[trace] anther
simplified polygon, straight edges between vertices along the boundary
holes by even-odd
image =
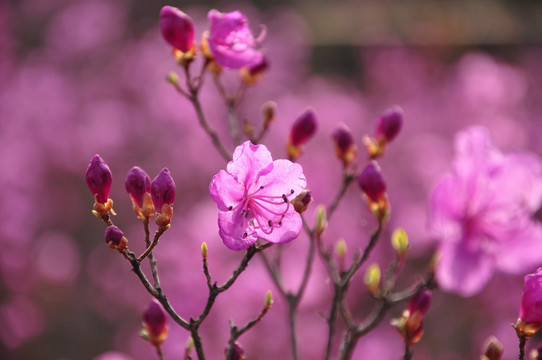
[[[231,211],[233,208],[233,206],[229,206],[228,209],[229,210]]]
[[[282,221],[279,221],[278,224],[280,227],[282,225]]]
[[[291,189],[290,192],[290,194],[293,194],[295,192],[294,189]]]
[[[249,235],[248,234],[246,231],[245,234],[244,232],[242,237],[245,238]]]
[[[264,186],[260,186],[260,190],[263,190],[264,188]]]
[[[272,227],[273,225],[273,223],[270,219],[268,222],[269,227]]]
[[[288,200],[286,195],[284,194],[282,194],[282,198],[285,203],[288,203]]]

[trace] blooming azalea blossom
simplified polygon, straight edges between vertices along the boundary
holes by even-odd
[[[526,153],[503,154],[491,144],[487,129],[480,127],[474,127],[461,132],[456,138],[456,157],[451,172],[445,175],[435,187],[432,194],[430,226],[440,241],[440,257],[435,273],[439,284],[444,289],[465,296],[471,296],[480,291],[490,279],[496,269],[509,273],[517,274],[532,270],[542,262],[542,226],[532,218],[532,214],[539,209],[542,199],[542,163],[535,155]]]
[[[264,57],[259,48],[259,43],[263,38],[265,34],[260,35],[258,39],[254,38],[245,15],[238,11],[226,13],[222,13],[216,10],[211,10],[208,14],[208,18],[210,22],[210,27],[208,40],[210,49],[216,61],[222,66],[233,69],[237,69],[246,66],[250,66],[264,62]]]
[[[298,237],[302,226],[301,217],[290,203],[306,186],[306,180],[301,166],[288,160],[282,159],[273,161],[270,153],[264,145],[254,145],[247,141],[235,149],[233,156],[233,160],[228,163],[226,171],[222,170],[213,177],[209,187],[211,196],[216,203],[220,211],[218,220],[219,234],[227,247],[233,250],[243,250],[254,244],[260,239],[274,243],[286,243]]]

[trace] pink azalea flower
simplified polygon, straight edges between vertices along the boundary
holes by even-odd
[[[290,203],[306,186],[306,180],[301,166],[290,161],[282,159],[273,161],[270,153],[264,145],[254,145],[247,141],[235,149],[232,160],[227,164],[227,171],[222,170],[212,178],[209,189],[211,196],[216,203],[220,211],[218,220],[219,234],[227,247],[233,250],[243,250],[256,243],[260,239],[274,243],[286,243],[298,237],[302,226],[301,218]]]
[[[472,127],[458,134],[455,141],[456,155],[452,171],[444,176],[433,190],[431,201],[431,211],[430,226],[439,239],[441,257],[436,269],[436,275],[439,285],[444,289],[465,296],[471,296],[480,291],[490,279],[496,269],[509,273],[518,274],[531,270],[542,263],[542,226],[532,219],[532,215],[539,208],[542,198],[542,163],[534,154],[520,153],[505,155],[491,145],[487,129],[480,127]]]
[[[208,40],[211,51],[216,61],[222,66],[235,69],[247,66],[258,64],[264,61],[263,55],[259,48],[259,41],[261,41],[265,33],[257,39],[255,39],[249,27],[248,20],[241,12],[237,11],[226,13],[221,13],[216,10],[211,10],[208,14],[208,18],[210,22],[210,31]]]

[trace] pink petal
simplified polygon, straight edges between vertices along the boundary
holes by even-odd
[[[466,204],[465,196],[459,179],[451,175],[445,175],[432,191],[431,202],[430,227],[435,234],[445,240],[452,238],[455,239],[460,239],[462,235],[462,229],[461,222],[464,215]]]
[[[274,160],[272,171],[266,174],[261,175],[257,180],[256,185],[265,187],[258,193],[262,195],[279,196],[283,194],[287,195],[289,200],[291,200],[297,196],[302,190],[304,190],[307,184],[301,165],[292,162],[284,159]]]
[[[257,176],[258,172],[272,164],[273,162],[270,151],[263,145],[253,145],[250,141],[246,141],[235,149],[233,156],[233,160],[228,163],[227,168],[227,172],[234,176],[238,182],[244,186],[247,186],[251,184]]]
[[[261,229],[257,229],[256,231],[259,237],[264,240],[277,244],[281,244],[289,242],[295,239],[299,236],[302,226],[302,222],[301,217],[295,210],[291,205],[289,209],[282,220],[282,225],[274,228],[270,234],[265,234]]]
[[[219,235],[222,239],[224,243],[229,249],[238,251],[246,249],[252,245],[255,244],[258,238],[255,232],[249,230],[245,227],[242,227],[243,216],[240,213],[240,208],[239,211],[220,212],[218,217]],[[244,237],[245,232],[248,234]]]
[[[245,189],[243,185],[239,184],[232,175],[221,169],[219,173],[214,176],[209,186],[210,195],[217,204],[220,211],[228,211],[232,206],[232,208],[236,207],[238,203],[242,201]]]
[[[537,223],[531,222],[522,229],[510,232],[510,237],[506,238],[501,244],[500,250],[496,257],[497,267],[504,272],[516,274],[520,274],[531,271],[542,263],[542,226]]]
[[[456,293],[462,296],[467,297],[474,295],[480,291],[486,284],[493,274],[495,266],[495,260],[493,256],[479,250],[472,251],[466,247],[465,243],[459,243],[443,242],[440,249],[441,256],[436,269],[436,276],[438,284],[443,290]]]

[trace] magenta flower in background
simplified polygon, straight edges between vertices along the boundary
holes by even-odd
[[[302,225],[300,216],[290,203],[306,186],[306,180],[301,166],[290,161],[282,159],[273,161],[270,153],[264,145],[254,145],[247,141],[235,149],[232,160],[227,164],[227,171],[222,170],[212,178],[209,188],[211,196],[216,203],[220,211],[218,220],[219,234],[226,246],[233,250],[244,250],[257,242],[258,238],[274,243],[285,243],[294,239],[299,235]]]
[[[479,127],[472,127],[458,134],[455,141],[456,155],[452,170],[441,179],[432,192],[430,226],[440,242],[440,260],[437,265],[436,272],[437,281],[443,289],[465,296],[470,296],[479,292],[490,279],[496,269],[509,273],[523,273],[532,269],[542,263],[542,226],[532,219],[532,214],[539,208],[542,198],[542,163],[534,154],[520,153],[505,155],[492,146],[487,128]]]
[[[216,61],[221,65],[225,67],[234,69],[257,64],[264,62],[263,55],[259,48],[259,43],[262,39],[264,34],[257,39],[255,39],[249,27],[248,21],[244,14],[238,11],[226,13],[222,13],[216,10],[211,10],[208,14],[208,18],[210,22],[209,38],[208,38],[210,49]]]
[[[526,275],[524,278],[524,290],[522,295],[519,316],[522,321],[527,324],[538,323],[542,323],[542,268],[539,268],[535,273]]]

